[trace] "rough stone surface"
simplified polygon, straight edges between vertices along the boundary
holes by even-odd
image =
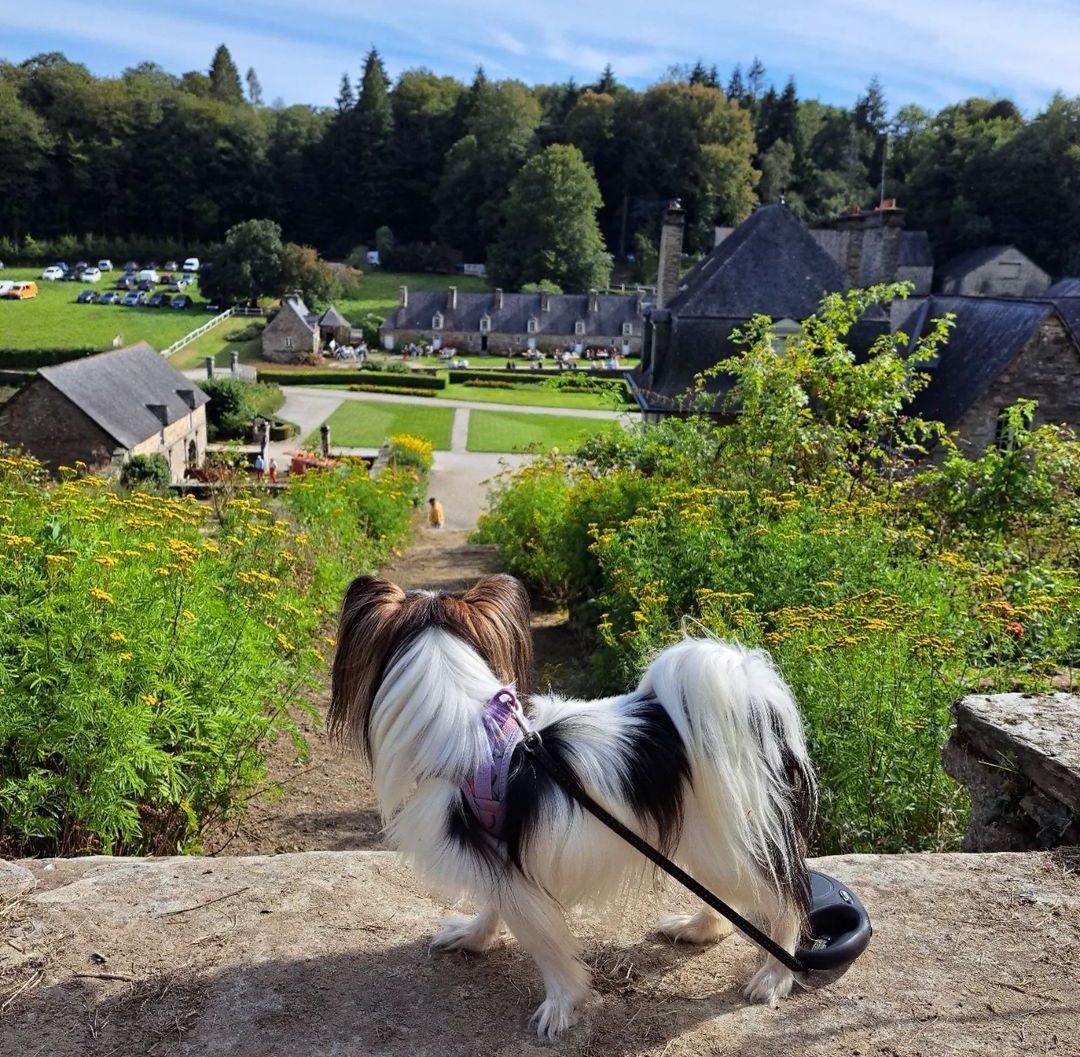
[[[677,892],[640,894],[613,912],[581,915],[572,922],[593,972],[599,996],[577,1027],[555,1045],[539,1044],[526,1022],[541,995],[537,970],[512,941],[483,957],[432,954],[427,943],[445,907],[424,895],[412,873],[390,852],[326,852],[271,857],[41,860],[6,865],[13,892],[32,874],[37,887],[18,898],[0,897],[5,919],[0,947],[14,956],[0,965],[0,1007],[0,1053],[21,1055],[332,1055],[495,1055],[510,1057],[551,1052],[579,1055],[881,1055],[1074,1055],[1080,1031],[1080,991],[1075,970],[1080,948],[1080,880],[1062,855],[967,855],[851,856],[817,863],[854,886],[875,920],[872,947],[844,974],[818,980],[774,1011],[747,1005],[739,994],[756,957],[745,941],[734,937],[704,951],[659,941],[648,934],[659,913],[686,903]]]
[[[971,851],[1023,850],[1051,847],[1080,841],[1080,697],[1066,693],[1035,695],[1013,693],[992,695],[969,695],[955,706],[956,726],[943,757],[947,771],[968,787],[973,804],[964,848]]]

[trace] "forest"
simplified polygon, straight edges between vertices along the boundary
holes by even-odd
[[[1080,100],[1056,95],[1037,113],[1027,115],[1008,99],[965,99],[932,113],[916,105],[891,105],[877,76],[848,108],[800,97],[793,78],[778,87],[759,59],[723,75],[701,62],[669,70],[665,79],[642,90],[625,86],[608,66],[594,83],[534,85],[488,79],[481,67],[469,83],[425,69],[408,69],[391,82],[374,47],[354,74],[343,74],[337,99],[322,107],[265,101],[255,69],[242,76],[224,44],[204,72],[170,73],[151,61],[105,78],[55,52],[0,66],[0,255],[17,256],[27,237],[121,240],[135,235],[177,245],[217,244],[234,223],[256,217],[276,220],[286,238],[334,258],[378,241],[397,267],[429,270],[484,259],[516,216],[511,184],[527,163],[553,144],[577,147],[596,179],[600,233],[616,261],[634,255],[642,272],[651,260],[662,205],[678,197],[687,211],[687,250],[701,253],[712,245],[714,223],[737,223],[758,203],[781,198],[806,223],[825,222],[852,205],[871,206],[884,194],[906,208],[908,227],[929,229],[937,260],[978,245],[1012,242],[1056,276],[1080,270]]]

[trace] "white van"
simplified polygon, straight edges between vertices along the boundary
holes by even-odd
[[[182,272],[198,272],[200,267],[200,260],[195,257],[190,257],[184,260],[182,267]]]
[[[139,281],[147,281],[156,284],[159,282],[159,276],[157,271],[153,269],[144,269],[138,273],[137,277]]]

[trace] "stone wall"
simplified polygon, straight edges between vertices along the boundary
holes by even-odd
[[[79,459],[93,470],[102,470],[111,463],[117,446],[115,440],[49,383],[40,377],[0,407],[0,441],[21,448],[41,461],[44,466],[54,472],[61,465],[71,466]]]
[[[1042,295],[1050,285],[1050,276],[1022,253],[1013,247],[1003,247],[1001,251],[991,259],[967,271],[959,273],[943,273],[941,287],[942,293],[977,296],[1000,296],[1029,297]]]
[[[271,362],[288,364],[311,363],[316,361],[319,349],[319,336],[316,328],[310,327],[292,311],[288,311],[283,307],[263,331],[261,342],[261,357]]]
[[[194,441],[196,448],[195,466],[201,466],[205,456],[207,440],[206,409],[204,405],[165,427],[164,443],[158,433],[136,445],[129,454],[163,454],[169,463],[171,484],[183,482],[189,461],[187,455],[189,442]]]
[[[1036,424],[1066,423],[1080,430],[1080,351],[1058,315],[1054,312],[1041,324],[1037,332],[962,418],[957,426],[961,446],[977,452],[995,441],[1000,412],[1020,398],[1037,399]]]
[[[539,333],[535,334],[492,332],[487,335],[487,349],[483,349],[483,335],[475,331],[410,331],[382,328],[381,337],[392,335],[398,352],[407,342],[430,343],[436,334],[440,339],[442,348],[456,348],[463,353],[487,353],[494,356],[505,356],[509,351],[519,354],[529,347],[530,339],[534,342],[534,347],[545,352],[577,347],[615,349],[621,354],[641,355],[644,322],[639,319],[633,323],[634,332],[631,336],[588,334],[584,335]]]

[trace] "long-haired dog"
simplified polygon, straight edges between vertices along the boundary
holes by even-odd
[[[481,910],[475,918],[446,921],[433,940],[436,947],[482,952],[497,944],[505,924],[539,966],[547,994],[534,1015],[540,1036],[554,1037],[576,1021],[576,1011],[591,994],[589,975],[564,917],[563,907],[612,894],[643,868],[644,858],[578,806],[512,738],[512,688],[546,748],[598,803],[679,863],[721,898],[761,925],[782,948],[793,952],[803,925],[809,896],[803,839],[815,804],[815,785],[797,705],[765,654],[715,640],[687,639],[660,652],[634,691],[592,702],[529,694],[532,660],[528,595],[512,576],[493,576],[460,594],[406,591],[383,579],[362,576],[351,584],[343,604],[330,707],[330,729],[360,745],[372,765],[375,786],[392,840],[443,895],[471,897]],[[705,907],[692,915],[669,916],[658,930],[675,939],[703,944],[721,939],[731,927]],[[792,989],[793,973],[768,955],[744,990],[750,1000],[774,1005]]]

